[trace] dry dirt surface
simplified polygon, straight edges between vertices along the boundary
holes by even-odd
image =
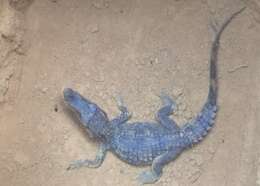
[[[64,87],[72,87],[100,105],[112,117],[118,113],[114,99],[115,94],[121,94],[133,115],[132,121],[141,120],[153,120],[154,114],[161,104],[157,95],[163,90],[176,99],[178,108],[174,115],[180,125],[196,114],[200,109],[206,98],[208,86],[208,61],[212,32],[209,26],[210,20],[214,19],[220,24],[228,15],[246,5],[247,9],[234,20],[225,31],[221,40],[221,47],[219,55],[219,112],[215,127],[204,141],[192,149],[184,152],[176,161],[170,163],[165,167],[163,176],[154,186],[260,186],[260,90],[260,3],[256,0],[203,0],[197,1],[177,0],[57,0],[0,0],[0,179],[0,186],[127,186],[137,185],[136,177],[145,167],[133,167],[117,159],[113,154],[109,153],[101,167],[97,169],[84,168],[66,172],[69,162],[77,159],[94,158],[98,142],[90,140],[64,105],[61,92]]]

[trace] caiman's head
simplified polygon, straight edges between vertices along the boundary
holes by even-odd
[[[82,124],[92,135],[93,137],[100,138],[105,140],[108,131],[109,125],[109,121],[107,116],[105,112],[95,104],[85,98],[75,91],[69,88],[65,88],[63,92],[64,96],[65,103],[75,112]]]

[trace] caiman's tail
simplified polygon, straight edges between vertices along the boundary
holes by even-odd
[[[216,115],[217,109],[217,96],[218,90],[217,67],[217,62],[219,47],[219,43],[221,35],[227,26],[232,20],[235,17],[245,9],[245,7],[240,10],[232,14],[221,26],[219,30],[215,32],[215,37],[212,44],[210,56],[210,65],[209,80],[210,78],[209,87],[209,91],[207,100],[205,104],[199,114],[190,122],[186,124],[182,127],[181,131],[186,138],[187,136],[188,144],[191,145],[195,144],[202,140],[204,136],[206,136],[209,130],[210,130],[214,123]]]

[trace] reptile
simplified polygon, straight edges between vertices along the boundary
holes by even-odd
[[[87,131],[100,142],[99,149],[94,159],[76,160],[69,165],[68,170],[84,167],[97,168],[102,164],[108,151],[112,152],[123,161],[136,166],[151,166],[150,170],[143,171],[137,178],[141,184],[147,184],[156,182],[162,175],[164,166],[178,157],[184,150],[192,147],[203,139],[209,132],[214,125],[217,111],[217,94],[218,90],[217,67],[217,60],[220,42],[220,37],[224,30],[234,17],[235,17],[245,9],[244,7],[227,18],[218,29],[212,25],[214,36],[210,52],[209,67],[209,86],[208,95],[205,103],[198,114],[192,119],[180,127],[174,120],[170,118],[174,111],[176,104],[171,97],[164,93],[160,95],[162,105],[156,114],[155,122],[129,122],[131,115],[124,103],[122,99],[117,99],[117,104],[120,114],[113,119],[109,119],[105,111],[101,109],[98,105],[84,97],[81,94],[70,88],[63,89],[64,102],[74,111],[83,127]]]

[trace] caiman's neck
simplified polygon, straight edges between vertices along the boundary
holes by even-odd
[[[104,126],[101,130],[93,132],[95,136],[99,139],[100,139],[104,142],[109,142],[113,134],[114,129],[113,129],[112,125],[106,125],[108,126]]]

